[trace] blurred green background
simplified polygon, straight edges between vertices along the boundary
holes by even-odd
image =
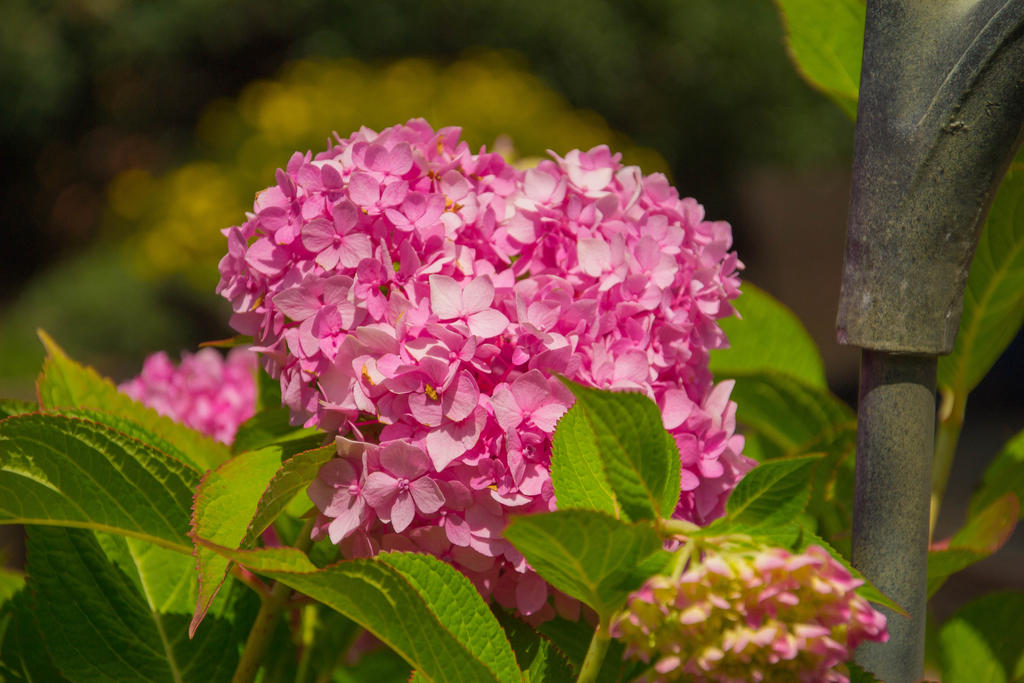
[[[0,274],[0,395],[29,397],[42,352],[34,330],[43,326],[72,354],[120,380],[133,373],[148,351],[194,347],[201,340],[227,335],[227,306],[212,293],[224,241],[219,229],[240,222],[253,197],[296,149],[320,151],[333,130],[345,135],[364,124],[377,129],[423,115],[435,126],[462,125],[469,142],[527,157],[608,143],[646,171],[667,170],[683,194],[699,198],[713,218],[730,220],[749,277],[792,302],[822,340],[829,342],[839,270],[852,125],[835,106],[801,82],[787,59],[777,12],[769,0],[689,0],[682,2],[567,0],[557,2],[490,0],[335,2],[322,1],[124,0],[7,0],[0,9],[0,137],[2,148],[4,246]],[[811,271],[789,276],[786,260],[821,252],[823,243],[831,249],[826,267],[810,257]],[[849,382],[849,360],[832,374],[839,383]],[[828,278],[828,286],[807,287],[808,278]]]

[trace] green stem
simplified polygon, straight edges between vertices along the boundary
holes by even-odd
[[[280,616],[287,606],[292,593],[292,589],[283,583],[277,582],[269,594],[262,595],[262,602],[260,610],[251,629],[231,683],[252,683],[263,661],[266,649],[270,641]],[[295,546],[304,552],[308,550],[312,543],[310,535],[315,519],[311,517],[307,520],[299,534]]]
[[[964,418],[966,405],[966,393],[944,387],[940,389],[942,399],[935,442],[930,510],[929,541],[934,531],[951,470]]]
[[[609,627],[611,621],[602,617],[592,638],[576,683],[592,683],[596,681],[605,657],[610,642]]]

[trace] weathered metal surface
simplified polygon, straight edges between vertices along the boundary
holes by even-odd
[[[862,644],[856,655],[857,662],[888,683],[907,683],[920,680],[923,674],[930,493],[935,416],[936,357],[932,356],[910,356],[863,350],[858,409],[858,430],[853,535],[853,564],[880,589],[910,613],[909,619],[885,609],[891,638],[887,644]]]
[[[962,308],[962,294],[979,233],[991,201],[1024,131],[1024,2],[1001,0],[869,0],[856,132],[851,203],[837,332],[840,343],[896,352],[943,354],[952,351]]]

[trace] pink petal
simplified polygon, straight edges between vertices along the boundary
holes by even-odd
[[[398,493],[397,480],[385,472],[378,472],[369,473],[362,488],[362,495],[368,504],[380,513],[381,509],[385,510],[390,507]]]
[[[357,204],[365,208],[374,208],[380,197],[380,187],[378,182],[370,175],[362,172],[356,172],[352,174],[349,182],[348,191],[349,197]]]
[[[413,161],[410,144],[402,142],[398,144],[391,150],[389,159],[390,173],[399,176],[403,175],[409,171],[412,167]]]
[[[462,291],[460,286],[453,278],[443,275],[431,275],[429,279],[430,291],[430,302],[432,310],[440,321],[461,317],[463,312],[462,303]]]
[[[494,298],[494,287],[489,277],[485,276],[481,276],[469,281],[462,292],[463,311],[467,314],[483,311],[489,308]]]
[[[442,405],[444,413],[448,418],[456,422],[462,421],[470,415],[478,404],[480,392],[476,382],[468,371],[462,371],[442,396]]]
[[[567,406],[556,402],[552,402],[536,410],[530,415],[530,419],[536,427],[548,433],[553,433],[556,427],[558,421],[568,410]]]
[[[389,443],[381,449],[380,456],[381,465],[391,474],[411,480],[419,477],[428,471],[430,463],[422,449],[403,440],[398,440]]]
[[[440,472],[449,464],[475,445],[478,440],[486,418],[486,413],[482,410],[476,410],[472,416],[459,423],[448,423],[443,426],[428,433],[426,440],[427,451],[436,471]]]
[[[406,529],[412,521],[415,515],[415,505],[411,496],[408,492],[400,492],[397,497],[391,509],[390,518],[395,532],[400,533]]]
[[[552,392],[547,379],[539,370],[534,369],[517,378],[511,385],[511,390],[517,402],[524,412],[529,413],[535,410],[552,397]]]
[[[339,514],[330,524],[328,528],[328,532],[332,543],[336,544],[345,538],[361,525],[363,516],[364,506],[361,501],[356,501],[356,504]]]
[[[336,232],[343,235],[350,231],[357,223],[359,212],[357,207],[350,201],[343,200],[334,205],[332,212],[332,216]]]
[[[683,424],[683,423],[692,412],[695,405],[686,395],[684,391],[679,389],[671,389],[666,391],[662,400],[662,413],[663,425],[666,429],[671,430]]]
[[[404,181],[396,181],[387,185],[382,193],[380,202],[382,206],[391,207],[401,204],[405,199],[408,193],[408,183]]]
[[[577,254],[581,270],[588,275],[595,277],[600,276],[611,264],[611,255],[609,245],[601,239],[583,238],[577,242]]]
[[[302,244],[311,251],[318,252],[331,245],[335,235],[335,229],[326,219],[318,218],[305,224],[301,229]]]
[[[515,591],[517,608],[523,615],[528,616],[539,610],[547,603],[547,585],[537,574],[526,574],[519,578]]]
[[[361,233],[348,234],[344,237],[339,250],[340,256],[340,261],[345,268],[355,268],[360,264],[362,260],[372,256],[372,245],[369,236]]]
[[[503,333],[508,327],[510,323],[509,319],[499,311],[492,309],[487,309],[473,314],[467,317],[467,322],[471,333],[476,336],[483,338],[489,338],[497,336]]]
[[[435,512],[441,508],[445,503],[445,499],[437,483],[428,477],[420,477],[410,483],[409,488],[410,493],[415,503],[416,508],[422,512],[427,514]]]
[[[443,408],[440,401],[427,395],[426,391],[413,391],[408,397],[409,411],[416,420],[426,427],[437,427],[441,425],[443,418]]]
[[[273,296],[273,303],[279,310],[293,320],[301,321],[315,314],[322,307],[317,296],[300,286],[295,286],[280,292]]]
[[[523,413],[511,390],[507,384],[500,384],[493,390],[490,402],[499,425],[504,430],[513,429],[521,423],[523,418]]]

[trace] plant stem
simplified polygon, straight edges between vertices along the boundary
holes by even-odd
[[[264,593],[260,610],[251,629],[231,683],[252,683],[263,661],[265,652],[281,614],[287,606],[293,589],[278,581],[268,595]],[[315,519],[311,517],[304,523],[294,546],[306,553],[312,543],[310,535]]]
[[[596,681],[605,657],[610,641],[609,628],[611,620],[602,617],[593,635],[576,683],[592,683]]]
[[[930,505],[929,542],[932,538],[951,470],[964,419],[966,404],[966,392],[942,387],[941,391],[942,399],[934,448],[932,485]]]

